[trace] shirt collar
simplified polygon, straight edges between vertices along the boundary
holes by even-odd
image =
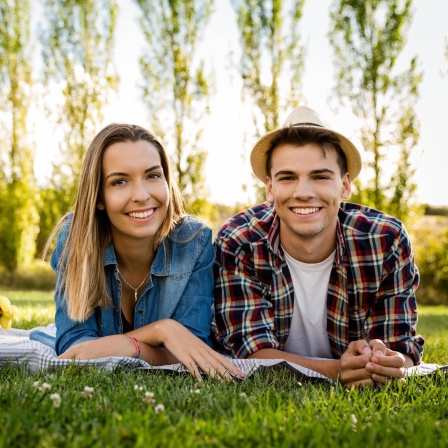
[[[164,243],[161,243],[158,248],[151,268],[151,274],[156,275],[163,276],[170,275],[171,271],[171,265],[169,262],[169,257],[165,255],[166,253],[166,248]],[[117,261],[113,243],[110,243],[107,248],[105,252],[104,259],[104,266],[113,265],[118,265]]]

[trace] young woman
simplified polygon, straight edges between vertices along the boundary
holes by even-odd
[[[60,358],[77,359],[92,359],[109,356],[137,356],[153,365],[162,365],[180,362],[196,377],[200,379],[199,368],[213,377],[228,378],[232,375],[243,376],[227,359],[211,349],[210,326],[213,302],[213,265],[215,256],[211,238],[211,231],[197,220],[184,214],[182,198],[171,174],[168,156],[163,146],[155,136],[145,129],[135,125],[111,124],[97,134],[87,151],[82,170],[74,211],[63,218],[56,227],[50,240],[59,232],[56,246],[51,258],[51,265],[57,274],[56,297],[56,351]]]

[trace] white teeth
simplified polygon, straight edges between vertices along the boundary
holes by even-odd
[[[293,208],[292,210],[293,212],[298,214],[305,215],[317,212],[320,209],[315,207],[316,208]]]
[[[127,214],[130,216],[130,217],[143,219],[148,217],[154,213],[154,209],[151,209],[151,210],[144,212],[140,212],[135,213],[133,212]]]

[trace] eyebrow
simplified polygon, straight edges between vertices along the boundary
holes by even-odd
[[[323,174],[331,174],[335,175],[336,174],[333,170],[327,169],[316,169],[318,170],[314,170],[309,173],[310,175]],[[296,172],[289,170],[281,170],[274,174],[274,177],[277,177],[283,175],[296,175]]]
[[[105,179],[109,179],[111,177],[127,176],[128,174],[129,173],[121,172],[114,172],[107,175]],[[146,169],[144,173],[148,173],[162,168],[162,166],[160,165],[155,165],[151,167],[147,169]]]

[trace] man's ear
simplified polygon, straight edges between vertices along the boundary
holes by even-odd
[[[268,177],[267,176],[266,186],[265,188],[267,200],[271,202],[274,202],[274,200],[272,192],[272,183],[270,178]]]
[[[345,200],[347,200],[350,198],[351,194],[351,182],[349,173],[347,172],[344,176],[342,180],[343,184],[343,188],[341,194],[341,198]]]

